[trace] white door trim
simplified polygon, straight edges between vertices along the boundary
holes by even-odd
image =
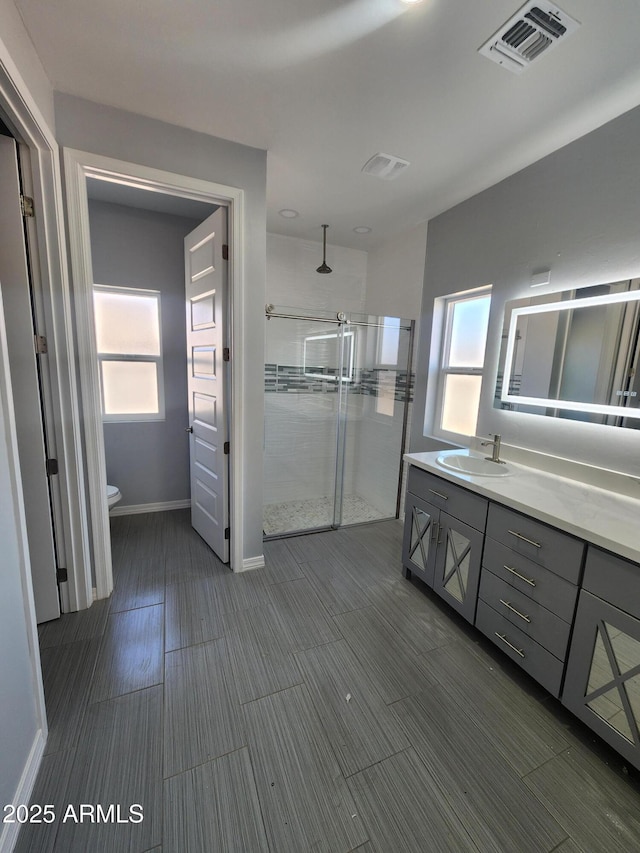
[[[213,203],[228,204],[229,248],[230,349],[232,354],[230,438],[231,442],[230,471],[230,502],[231,524],[230,560],[233,571],[241,571],[243,566],[243,510],[241,485],[243,481],[243,433],[241,411],[244,386],[243,360],[241,343],[244,318],[244,241],[245,227],[244,190],[77,150],[64,148],[63,152],[69,223],[71,262],[76,309],[76,321],[87,459],[86,464],[89,493],[96,588],[96,596],[100,599],[109,595],[113,587],[106,487],[104,439],[102,428],[97,354],[93,316],[93,283],[86,179],[94,178],[132,185],[146,190]]]
[[[4,112],[7,123],[17,139],[29,149],[32,192],[36,210],[35,227],[44,316],[40,320],[47,336],[53,413],[52,428],[55,436],[59,467],[59,482],[62,505],[62,528],[55,531],[62,540],[67,560],[68,582],[60,585],[63,612],[87,608],[91,603],[91,569],[84,485],[84,474],[73,339],[73,324],[66,254],[59,148],[54,136],[13,61],[5,43],[0,38],[0,106]]]

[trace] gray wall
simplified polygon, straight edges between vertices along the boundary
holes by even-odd
[[[90,200],[89,205],[93,272],[96,283],[161,291],[162,344],[165,400],[165,420],[150,422],[104,423],[107,482],[119,487],[124,498],[118,507],[185,500],[189,498],[189,444],[185,429],[188,425],[184,277],[184,236],[199,224],[196,220],[109,203]]]
[[[233,344],[242,347],[245,367],[243,399],[233,401],[234,414],[242,420],[243,446],[231,450],[243,454],[244,480],[240,485],[243,503],[244,521],[243,555],[248,559],[262,554],[262,454],[264,401],[263,384],[266,239],[266,152],[60,93],[54,93],[56,134],[60,145],[200,179],[244,189],[246,222],[244,268],[245,294],[241,316],[243,325],[242,338]]]
[[[0,37],[9,50],[11,57],[24,81],[29,92],[36,103],[48,127],[53,130],[54,124],[53,90],[49,79],[45,71],[31,39],[25,28],[21,17],[13,0],[0,0]]]
[[[500,432],[507,444],[640,476],[640,455],[637,451],[637,431],[497,410],[492,405],[505,301],[530,295],[531,274],[543,268],[551,269],[549,292],[640,276],[640,242],[637,237],[640,220],[640,108],[636,108],[429,222],[418,363],[419,367],[410,447],[414,451],[434,449],[440,444],[423,434],[434,298],[491,283],[493,292],[486,360],[486,376],[481,397],[477,434]]]

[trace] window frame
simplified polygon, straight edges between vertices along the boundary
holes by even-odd
[[[124,286],[107,285],[94,283],[93,288],[94,297],[96,292],[109,293],[117,295],[136,296],[156,299],[159,339],[159,355],[154,355],[131,353],[101,353],[96,339],[96,347],[100,385],[101,414],[103,423],[161,422],[166,420],[164,378],[162,320],[161,291],[156,290]],[[158,407],[158,411],[150,413],[134,413],[108,414],[105,410],[105,401],[103,371],[102,367],[103,362],[116,362],[153,363],[156,368],[156,376]],[[94,299],[94,318],[96,308]]]
[[[401,369],[399,362],[400,341],[403,328],[402,323],[402,318],[389,315],[383,315],[383,323],[379,326],[375,344],[376,353],[375,368],[378,372],[385,371],[389,389],[393,386],[393,395],[389,397],[376,394],[373,413],[371,413],[374,420],[387,424],[396,417],[396,403],[395,394],[398,378],[398,373]],[[387,362],[383,360],[385,345],[385,333],[387,329],[392,329],[397,337],[396,356],[394,362]],[[385,411],[385,403],[391,403],[390,407],[391,411]],[[388,320],[397,321],[397,323],[388,324]],[[382,384],[378,376],[378,386]]]
[[[475,434],[458,433],[447,430],[442,427],[445,397],[446,378],[451,375],[480,376],[482,386],[486,368],[486,350],[488,338],[489,326],[488,322],[484,350],[483,363],[481,367],[462,366],[451,367],[449,363],[454,311],[453,306],[461,303],[488,297],[491,305],[492,285],[486,285],[481,287],[455,293],[436,299],[436,305],[440,304],[440,314],[437,310],[434,315],[441,318],[440,339],[436,368],[437,380],[437,388],[434,406],[432,430],[434,436],[458,444],[468,445],[470,440]],[[481,386],[479,402],[483,396]]]

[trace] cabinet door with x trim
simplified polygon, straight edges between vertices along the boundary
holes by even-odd
[[[441,510],[419,497],[408,492],[406,497],[405,510],[405,524],[403,544],[403,575],[409,579],[413,573],[433,588],[437,544],[438,522]]]
[[[481,532],[441,511],[438,521],[436,558],[433,589],[465,618],[470,622],[474,622],[481,565],[484,536]]]

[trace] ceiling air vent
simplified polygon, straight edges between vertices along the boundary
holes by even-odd
[[[396,156],[379,153],[369,159],[362,168],[363,172],[380,178],[386,180],[393,180],[410,165],[410,162]]]
[[[502,26],[498,32],[478,50],[481,54],[515,73],[521,73],[535,60],[558,44],[578,28],[580,24],[557,7],[531,0]]]

